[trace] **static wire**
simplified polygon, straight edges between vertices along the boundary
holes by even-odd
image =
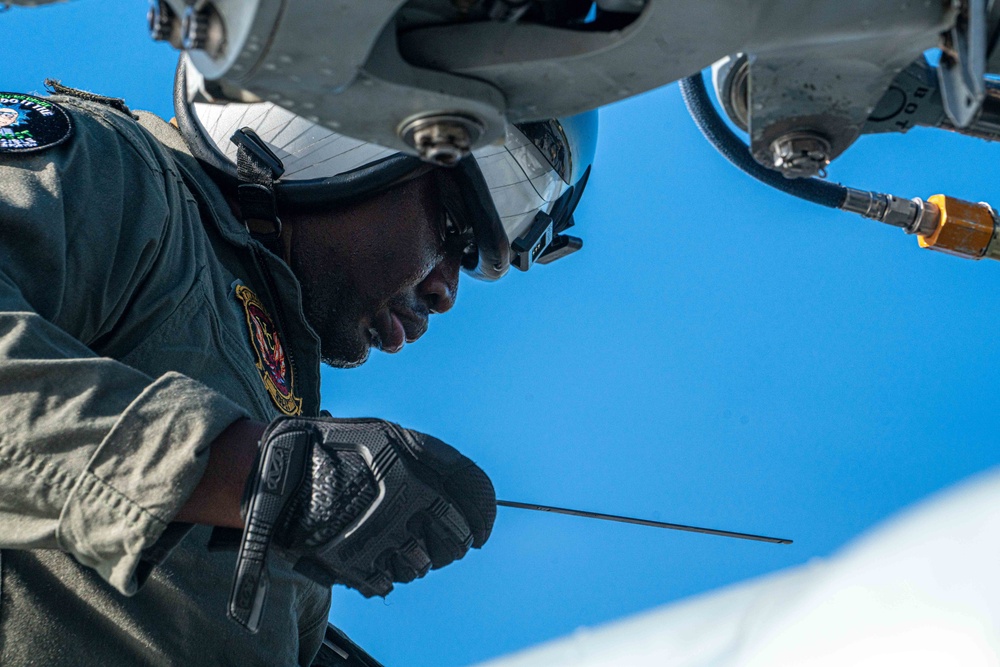
[[[791,539],[780,538],[700,527],[615,515],[529,503],[524,503],[512,501],[498,500],[496,505],[506,507],[605,520],[689,532],[693,532],[740,539],[759,541],[777,544],[793,544]]]

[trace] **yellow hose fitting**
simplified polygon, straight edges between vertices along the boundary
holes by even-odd
[[[931,197],[927,200],[940,210],[936,230],[929,234],[917,234],[920,247],[927,248],[970,259],[980,259],[988,255],[995,258],[994,252],[986,253],[992,244],[997,226],[993,211],[987,204],[973,203],[939,194]]]

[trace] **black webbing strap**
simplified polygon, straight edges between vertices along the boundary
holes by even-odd
[[[323,643],[318,654],[312,662],[311,667],[384,667],[379,662],[354,642],[342,631],[328,623]]]
[[[275,182],[284,172],[284,167],[281,161],[252,129],[245,127],[232,134],[231,141],[237,145],[237,172],[240,183],[237,192],[242,219],[251,236],[273,251],[282,230],[282,224],[277,214],[273,187]]]

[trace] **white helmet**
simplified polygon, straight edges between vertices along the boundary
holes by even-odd
[[[504,275],[511,264],[524,271],[536,262],[548,263],[582,247],[582,240],[562,233],[573,224],[572,214],[586,185],[596,145],[597,111],[593,111],[566,118],[508,125],[504,146],[485,146],[447,170],[457,182],[460,202],[445,202],[449,219],[470,241],[462,267],[476,277],[494,281]],[[178,125],[193,155],[224,179],[246,182],[237,169],[240,134],[244,145],[247,134],[264,143],[264,151],[277,161],[273,168],[275,181],[266,183],[283,209],[328,207],[369,196],[423,168],[428,164],[416,157],[336,133],[312,119],[294,114],[270,102],[218,103],[191,101],[201,82],[193,69],[189,80],[182,57],[175,86],[175,108]]]

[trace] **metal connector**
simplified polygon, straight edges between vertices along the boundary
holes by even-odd
[[[940,211],[936,205],[918,198],[905,199],[888,194],[864,191],[847,188],[847,195],[840,209],[902,229],[909,234],[930,235],[937,229],[940,216]]]
[[[797,178],[826,177],[826,168],[831,160],[831,145],[827,138],[813,131],[798,131],[785,134],[773,141],[770,146],[773,168],[779,171],[787,178]]]

